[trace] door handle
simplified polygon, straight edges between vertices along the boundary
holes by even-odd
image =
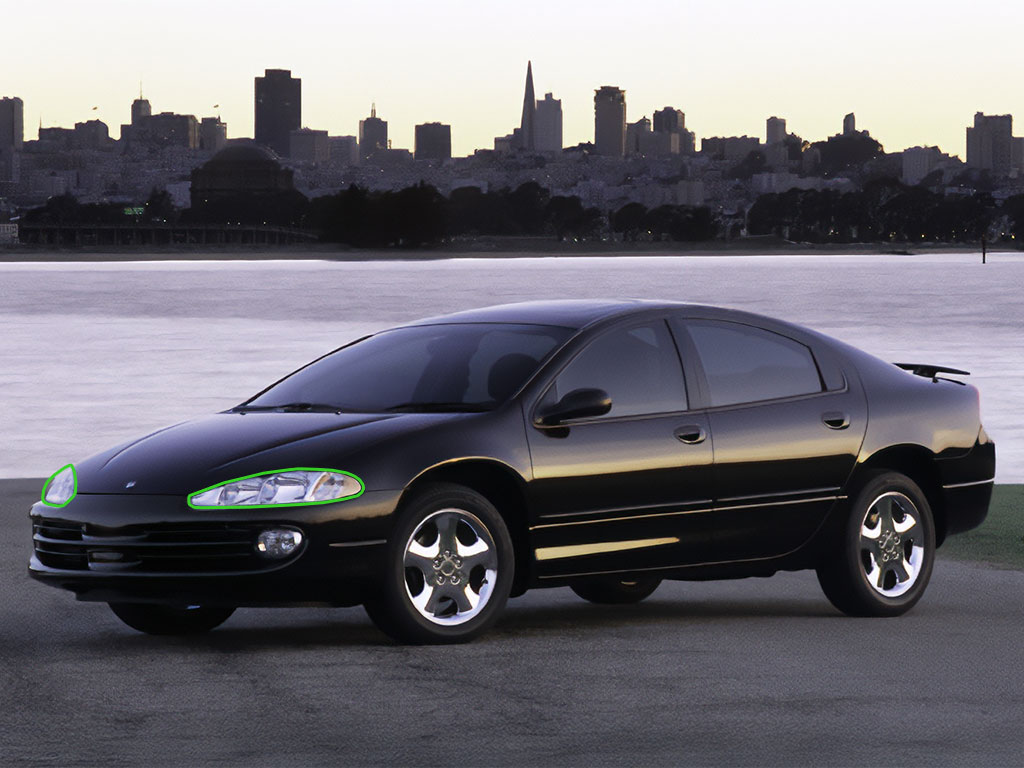
[[[839,430],[847,428],[850,424],[850,420],[847,414],[840,412],[827,412],[822,415],[822,421],[826,427],[835,430]]]
[[[682,442],[689,444],[698,444],[704,441],[707,435],[704,429],[698,425],[688,425],[677,428],[673,433],[676,438]]]

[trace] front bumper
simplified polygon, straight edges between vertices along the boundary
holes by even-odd
[[[31,511],[34,552],[29,564],[29,575],[45,584],[73,591],[80,600],[252,606],[315,604],[350,605],[360,603],[384,566],[383,555],[400,491],[374,491],[336,504],[244,510],[198,511],[188,507],[183,497],[116,494],[79,494],[66,507],[54,508],[36,502]],[[267,559],[255,550],[256,536],[265,528],[290,528],[302,532],[304,541],[296,552],[281,560]]]

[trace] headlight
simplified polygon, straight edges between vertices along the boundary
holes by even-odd
[[[41,499],[44,504],[54,507],[62,507],[68,504],[74,497],[77,491],[77,475],[73,466],[69,464],[60,469],[49,478],[44,486]]]
[[[364,492],[363,482],[356,476],[340,470],[312,468],[296,468],[255,474],[218,484],[192,494],[188,498],[189,506],[196,509],[207,509],[240,507],[291,506],[329,503],[357,497]]]

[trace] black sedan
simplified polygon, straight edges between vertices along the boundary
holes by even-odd
[[[508,598],[538,587],[569,586],[583,598],[600,603],[629,603],[651,595],[662,579],[689,580],[766,576],[780,570],[815,569],[828,600],[850,616],[893,616],[908,610],[922,597],[943,539],[978,526],[987,514],[995,470],[995,447],[980,424],[978,392],[958,379],[964,372],[930,364],[890,364],[812,330],[746,312],[683,304],[630,301],[563,301],[499,306],[428,319],[371,335],[325,355],[228,411],[178,424],[65,467],[50,478],[31,512],[34,549],[29,574],[45,583],[73,591],[80,600],[105,601],[124,622],[140,631],[164,634],[206,631],[220,624],[239,606],[363,604],[378,627],[401,642],[451,642],[473,638],[496,620]]]

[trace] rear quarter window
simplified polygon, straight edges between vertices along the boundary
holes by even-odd
[[[736,323],[703,321],[686,322],[686,328],[698,352],[708,382],[711,407],[776,399],[822,392],[822,379],[810,348],[792,339],[766,330]]]

